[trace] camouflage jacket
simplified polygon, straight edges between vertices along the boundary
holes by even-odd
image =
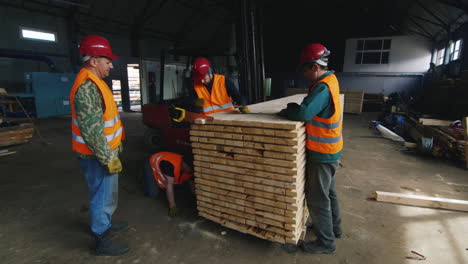
[[[112,150],[107,142],[106,138],[103,131],[104,129],[103,113],[104,105],[101,95],[96,85],[92,81],[87,80],[78,88],[75,95],[74,104],[81,134],[88,147],[95,155],[87,155],[78,153],[78,156],[85,159],[98,159],[98,161],[104,165],[106,165],[115,158],[118,157],[122,147]]]

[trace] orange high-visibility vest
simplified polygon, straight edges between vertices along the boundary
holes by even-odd
[[[77,90],[85,81],[90,80],[97,86],[102,98],[104,105],[103,117],[104,125],[104,134],[111,149],[114,150],[120,145],[124,135],[123,127],[113,95],[111,90],[104,81],[88,70],[83,67],[78,74],[71,90],[70,99],[72,114],[72,147],[75,152],[88,155],[94,155],[87,146],[81,134],[74,104],[74,98]]]
[[[339,152],[343,149],[342,128],[342,122],[340,98],[339,87],[338,81],[335,75],[332,74],[325,77],[309,89],[309,94],[318,83],[323,83],[327,84],[332,100],[334,108],[334,112],[330,118],[322,118],[315,116],[310,120],[306,122],[306,133],[307,131],[306,147],[310,150],[321,153],[328,154],[334,154]]]
[[[167,185],[167,179],[160,167],[160,163],[163,161],[167,161],[171,163],[174,167],[174,184],[181,184],[193,176],[192,174],[185,173],[181,173],[181,169],[183,160],[183,155],[175,153],[169,152],[160,152],[151,156],[149,161],[151,169],[152,169],[153,175],[159,187],[164,189]]]
[[[214,74],[212,88],[210,93],[203,84],[199,83],[195,83],[194,88],[199,98],[204,99],[204,104],[202,107],[202,112],[205,114],[209,114],[226,111],[234,109],[232,102],[232,98],[228,95],[225,82],[225,76],[216,74]]]

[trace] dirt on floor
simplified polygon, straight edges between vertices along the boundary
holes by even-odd
[[[345,115],[344,120],[345,145],[342,162],[336,176],[337,187],[343,221],[344,236],[337,241],[337,253],[332,255],[311,255],[299,251],[292,254],[287,253],[281,244],[267,241],[223,227],[197,215],[195,199],[183,185],[175,192],[180,213],[175,219],[167,216],[167,203],[164,197],[152,198],[145,197],[138,179],[141,175],[143,159],[150,154],[143,143],[144,126],[139,113],[126,113],[122,115],[128,138],[122,159],[124,170],[120,178],[119,206],[113,218],[128,221],[131,228],[119,233],[119,237],[130,245],[131,250],[128,254],[118,257],[96,257],[90,254],[89,248],[93,241],[89,234],[87,194],[86,182],[80,172],[75,155],[71,150],[70,133],[70,116],[44,119],[37,121],[43,140],[36,135],[29,143],[9,149],[18,151],[12,155],[0,157],[0,263],[182,263],[325,263],[468,263],[468,213],[454,211],[407,206],[378,202],[371,200],[375,191],[405,193],[468,200],[468,171],[454,163],[403,151],[401,146],[374,133],[369,124],[376,114]],[[411,251],[424,255],[426,260],[407,259],[419,257]],[[306,239],[314,239],[310,231]]]

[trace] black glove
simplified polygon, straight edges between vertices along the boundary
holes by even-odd
[[[285,117],[286,119],[287,115],[287,109],[283,109],[278,113],[277,114],[278,116]]]

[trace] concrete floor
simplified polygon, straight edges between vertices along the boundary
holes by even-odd
[[[406,259],[407,256],[416,257],[409,251],[414,250],[428,257],[420,263],[468,263],[468,213],[406,206],[376,202],[369,199],[375,190],[416,194],[468,200],[468,171],[448,162],[402,152],[395,143],[377,136],[368,127],[373,114],[345,115],[345,145],[342,168],[337,172],[337,188],[340,200],[345,236],[337,242],[337,253],[333,255],[312,255],[299,252],[288,255],[280,244],[266,241],[228,229],[197,216],[194,198],[184,189],[177,190],[177,201],[182,213],[174,219],[167,217],[167,205],[163,198],[152,199],[144,197],[135,177],[141,173],[141,162],[148,154],[142,140],[144,128],[139,113],[122,114],[128,137],[122,159],[125,168],[120,179],[120,203],[114,218],[128,220],[132,227],[119,235],[127,241],[133,250],[129,254],[119,257],[96,257],[88,254],[92,241],[88,233],[87,189],[70,146],[69,117],[44,119],[39,121],[40,131],[47,143],[42,143],[36,135],[30,143],[15,148],[18,153],[0,158],[0,263],[185,263],[309,263],[415,263],[419,261]]]

